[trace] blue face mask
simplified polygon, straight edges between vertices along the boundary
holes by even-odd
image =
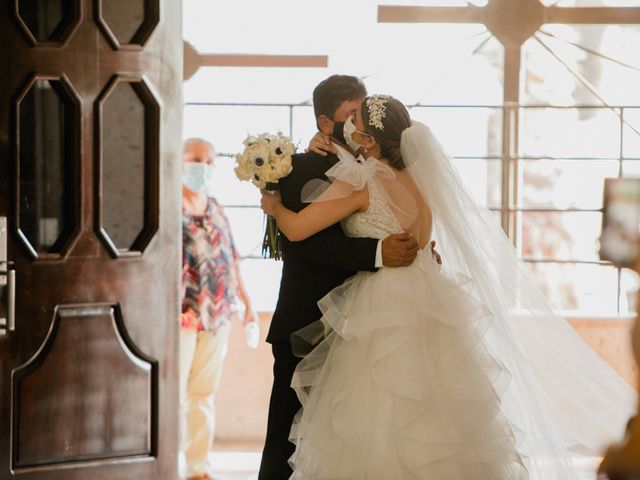
[[[204,163],[188,162],[183,164],[183,182],[191,191],[198,192],[206,192],[211,176],[211,166]]]

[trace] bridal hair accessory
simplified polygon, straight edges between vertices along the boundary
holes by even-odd
[[[250,181],[261,190],[274,191],[278,189],[278,182],[292,172],[292,156],[296,151],[296,147],[291,139],[279,132],[276,136],[266,133],[255,136],[250,135],[244,141],[245,148],[243,152],[235,156],[235,175],[242,181]],[[278,260],[282,258],[282,249],[279,231],[275,219],[267,215],[266,227],[262,245],[263,256]]]
[[[389,97],[385,95],[375,95],[368,98],[366,102],[367,107],[369,115],[369,120],[368,124],[376,128],[381,131],[385,130],[382,121],[386,116],[386,104],[388,101]]]

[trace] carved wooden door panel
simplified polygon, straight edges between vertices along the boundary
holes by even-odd
[[[180,198],[182,91],[181,1],[173,0],[2,0],[0,15],[0,262],[0,390],[0,479],[169,479],[177,476],[177,434],[178,428],[177,355],[180,248]]]

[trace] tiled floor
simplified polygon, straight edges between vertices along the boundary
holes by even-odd
[[[211,464],[215,466],[214,475],[214,480],[257,480],[257,476],[261,458],[261,453],[254,451],[221,451],[210,453]],[[184,456],[181,454],[179,458],[181,475],[184,475]]]
[[[219,453],[212,453],[212,464],[217,467],[214,473],[214,480],[257,480],[257,474],[260,464],[261,454],[257,452],[221,452]]]
[[[257,473],[260,462],[260,453],[256,452],[223,451],[211,453],[212,464],[217,466],[214,475],[214,480],[257,480]],[[576,468],[581,474],[581,479],[588,480],[595,480],[596,476],[594,472],[596,471],[599,460],[595,458],[587,461],[583,460],[576,463]]]

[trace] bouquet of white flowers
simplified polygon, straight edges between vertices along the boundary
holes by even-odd
[[[296,148],[291,139],[280,133],[273,135],[265,133],[258,136],[248,136],[243,143],[245,147],[244,151],[235,157],[236,163],[235,174],[241,181],[250,181],[260,189],[271,191],[277,190],[279,179],[288,176],[292,169],[292,156],[295,152]],[[262,248],[263,255],[268,258],[281,259],[282,253],[279,233],[275,219],[267,216],[267,222]]]

